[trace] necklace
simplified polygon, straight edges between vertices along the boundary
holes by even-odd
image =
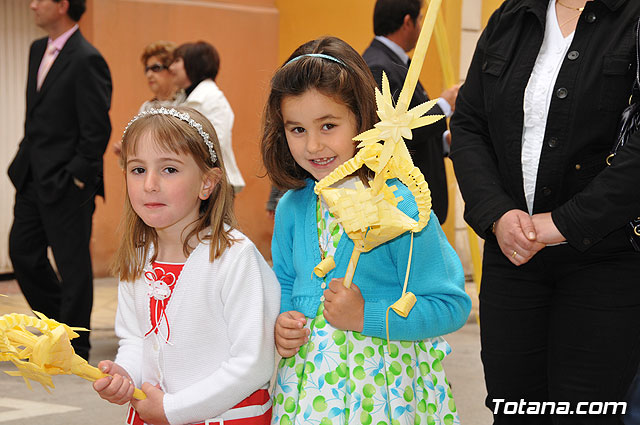
[[[581,12],[579,12],[579,13],[573,16],[565,21],[561,24],[559,24],[559,27],[562,28],[562,27],[581,15]]]
[[[584,10],[584,6],[582,7],[576,7],[567,5],[563,3],[559,0],[556,0],[556,3],[563,7],[581,12]]]

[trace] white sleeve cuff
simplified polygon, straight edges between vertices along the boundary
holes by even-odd
[[[447,118],[451,117],[452,113],[453,113],[451,105],[443,98],[439,97],[437,100],[437,105],[440,107]]]

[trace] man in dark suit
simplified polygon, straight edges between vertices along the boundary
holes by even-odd
[[[415,47],[421,29],[423,17],[421,11],[424,0],[377,0],[374,11],[374,32],[376,36],[364,53],[363,56],[380,88],[383,70],[387,75],[394,100],[397,101],[407,73],[410,60],[406,53]],[[431,190],[432,208],[441,223],[446,220],[448,205],[448,196],[446,176],[443,157],[447,154],[450,138],[445,119],[431,125],[413,130],[413,139],[406,142],[414,163],[423,174]],[[441,94],[437,104],[429,113],[450,116],[453,110],[459,86],[454,86]],[[419,81],[411,100],[410,107],[426,102],[429,98]]]
[[[104,195],[102,180],[103,170],[102,158],[108,142],[111,130],[109,115],[112,85],[108,66],[98,51],[82,36],[77,24],[86,7],[86,0],[33,0],[30,5],[36,24],[47,32],[49,36],[35,41],[30,47],[26,101],[25,134],[8,172],[16,191],[13,226],[10,235],[10,254],[16,278],[32,309],[71,326],[89,327],[93,298],[93,275],[89,248],[95,195]],[[88,332],[80,332],[80,337],[72,340],[76,353],[87,359],[90,347]],[[52,249],[60,279],[56,274],[47,257],[47,247]]]

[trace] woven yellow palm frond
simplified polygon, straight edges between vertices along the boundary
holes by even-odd
[[[428,101],[409,110],[409,104],[416,87],[431,35],[433,31],[441,0],[431,0],[408,72],[396,106],[394,104],[387,75],[383,73],[382,90],[376,88],[375,95],[380,121],[373,128],[354,137],[360,149],[354,157],[337,168],[316,184],[315,193],[323,197],[331,212],[343,226],[344,230],[354,243],[354,250],[344,280],[344,285],[350,287],[360,253],[368,251],[406,232],[418,232],[426,226],[429,220],[431,207],[430,191],[423,175],[414,165],[403,139],[411,139],[413,129],[433,123],[445,117],[441,115],[424,115],[435,105],[436,101]],[[393,189],[386,186],[386,180],[397,178],[408,187],[415,199],[419,214],[417,221],[403,213],[397,206],[400,200],[394,196]],[[376,174],[367,188],[361,182],[353,189],[329,187],[353,173],[365,164]],[[323,273],[328,272],[327,267],[321,267]]]
[[[73,328],[49,318],[35,311],[36,317],[16,313],[0,316],[0,361],[10,361],[17,367],[16,371],[5,372],[12,376],[22,376],[27,386],[31,388],[30,381],[38,382],[48,391],[54,387],[51,376],[63,374],[74,374],[90,381],[94,381],[107,376],[98,369],[88,364],[86,360],[76,354],[69,340],[79,336],[75,331],[88,331],[83,328]],[[136,389],[133,396],[138,399],[143,399],[147,396],[140,390]],[[30,332],[31,327],[39,331],[40,336]]]

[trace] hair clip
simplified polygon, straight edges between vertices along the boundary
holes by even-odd
[[[179,119],[187,123],[196,130],[203,139],[209,151],[213,165],[217,160],[217,156],[213,144],[210,139],[210,135],[204,131],[201,124],[192,119],[188,113],[184,112],[180,112],[173,108],[169,109],[162,107],[160,108],[154,108],[141,112],[132,119],[127,125],[123,133],[122,142],[124,142],[124,136],[131,125],[140,118],[149,115],[169,115]]]

